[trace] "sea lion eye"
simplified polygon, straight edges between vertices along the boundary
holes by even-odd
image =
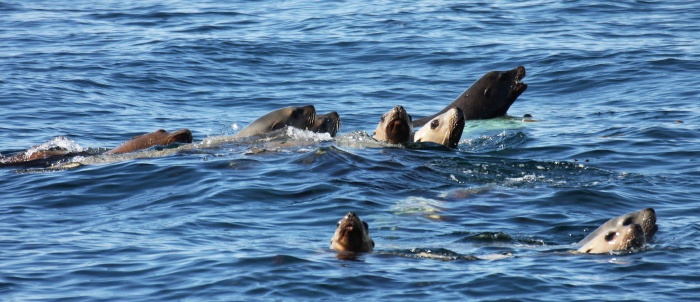
[[[605,240],[608,241],[610,241],[614,239],[616,235],[616,232],[610,232],[605,236]]]
[[[488,88],[484,90],[484,95],[488,95],[490,92],[491,88]]]
[[[629,217],[625,219],[622,224],[623,226],[627,226],[631,224],[633,223],[631,222],[633,222],[631,217]]]
[[[432,129],[436,129],[439,125],[439,121],[437,120],[433,120],[430,125],[431,130]]]

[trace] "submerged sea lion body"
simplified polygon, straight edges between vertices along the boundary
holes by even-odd
[[[26,151],[7,157],[0,157],[0,166],[24,166],[28,167],[35,166],[45,166],[51,163],[76,156],[86,156],[95,155],[89,151],[72,151],[62,148],[55,147],[47,150]]]
[[[647,242],[651,240],[658,229],[655,212],[651,207],[643,210],[622,215],[618,217],[611,219],[602,225],[578,243],[580,247],[577,251],[581,253],[608,253],[618,250],[628,250],[642,247]]]
[[[413,141],[413,133],[412,118],[401,105],[394,106],[394,108],[382,115],[381,119],[373,135],[374,139],[394,144],[408,143]]]
[[[437,116],[415,133],[414,138],[415,142],[432,142],[444,145],[449,148],[456,148],[458,144],[464,129],[465,121],[463,113],[459,107],[455,107]]]
[[[265,134],[288,126],[304,130],[310,129],[315,122],[316,118],[316,112],[313,105],[306,105],[308,106],[296,107],[287,107],[275,110],[264,115],[254,121],[234,136],[237,138],[241,138]]]
[[[330,246],[331,249],[343,252],[368,252],[372,251],[375,245],[369,234],[368,224],[360,219],[354,212],[349,212],[344,218],[339,221]]]
[[[182,143],[191,143],[193,139],[191,131],[187,129],[181,129],[174,132],[170,133],[162,129],[160,129],[154,132],[134,137],[134,138],[122,144],[118,147],[108,151],[104,154],[114,154],[127,153],[149,148],[155,146],[166,146],[177,142]]]
[[[487,73],[474,83],[456,99],[449,105],[437,113],[427,117],[415,120],[412,125],[416,127],[423,126],[437,116],[455,107],[460,108],[463,112],[466,120],[479,119],[485,119],[504,116],[510,107],[515,101],[527,88],[527,84],[520,82],[525,76],[526,72],[524,66],[519,66],[511,70],[505,71],[492,71]]]
[[[317,133],[330,133],[331,137],[335,137],[341,126],[340,117],[337,112],[333,111],[326,114],[316,115],[313,125],[308,129],[311,131]]]

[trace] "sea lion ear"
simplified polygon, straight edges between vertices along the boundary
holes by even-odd
[[[375,247],[375,243],[372,239],[370,242],[371,242],[371,246],[374,248]]]
[[[362,223],[363,223],[364,228],[367,233],[368,231],[368,224],[367,223],[363,221]]]

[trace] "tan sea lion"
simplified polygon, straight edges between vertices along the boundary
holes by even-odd
[[[408,143],[413,141],[413,127],[411,123],[412,118],[402,106],[398,105],[386,113],[382,115],[379,123],[373,135],[374,139],[394,144]]]
[[[309,129],[311,131],[317,133],[330,133],[331,137],[335,137],[341,126],[340,117],[337,112],[333,111],[326,114],[317,115],[313,124]]]
[[[641,248],[647,242],[651,240],[658,229],[655,212],[651,207],[643,210],[622,215],[618,217],[611,219],[599,227],[593,232],[583,239],[577,245],[581,246],[577,251],[581,253],[608,253],[618,250],[627,250]]]
[[[194,140],[191,131],[187,129],[181,129],[174,132],[170,133],[162,129],[160,129],[154,132],[134,137],[134,138],[109,151],[105,152],[105,154],[114,154],[127,153],[148,148],[155,146],[166,146],[177,142],[182,143],[190,143]]]
[[[455,107],[437,116],[415,133],[414,138],[414,142],[432,142],[444,145],[449,148],[456,148],[458,144],[464,129],[465,121],[463,113],[459,107]]]
[[[334,235],[330,243],[330,247],[331,249],[343,252],[368,252],[372,251],[375,245],[369,234],[368,224],[360,219],[354,212],[349,212],[344,218],[339,221]]]
[[[306,105],[308,106],[296,107],[287,107],[275,110],[264,115],[254,121],[234,136],[237,138],[241,138],[265,134],[288,126],[304,130],[308,130],[315,122],[316,116],[316,112],[313,105]]]
[[[515,101],[527,88],[527,84],[520,82],[525,76],[526,72],[524,66],[519,66],[511,70],[505,71],[492,71],[487,73],[474,83],[450,104],[439,112],[430,116],[413,121],[413,127],[423,126],[437,116],[455,107],[460,108],[463,112],[466,120],[479,119],[485,119],[504,116],[510,107]]]

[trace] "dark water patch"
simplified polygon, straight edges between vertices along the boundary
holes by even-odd
[[[379,254],[384,255],[392,255],[409,258],[430,259],[430,260],[449,261],[463,260],[470,261],[477,260],[478,258],[474,256],[468,255],[463,255],[447,249],[443,248],[414,248],[409,250],[393,251],[388,251],[378,252]]]

